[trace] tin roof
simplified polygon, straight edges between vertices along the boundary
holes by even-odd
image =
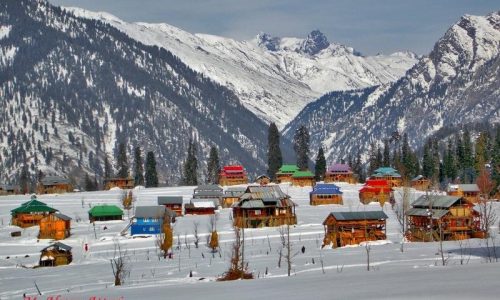
[[[272,185],[270,186],[248,186],[246,191],[240,198],[240,202],[236,203],[237,206],[244,207],[246,201],[258,200],[262,201],[265,206],[288,207],[297,205],[293,201],[289,199],[289,196],[284,193],[278,185]]]
[[[427,208],[431,207],[436,208],[448,208],[452,206],[456,203],[461,201],[462,198],[457,196],[439,195],[423,195],[418,198],[412,203],[412,206],[418,208]]]
[[[53,249],[66,251],[70,251],[72,248],[72,247],[67,245],[60,242],[55,242],[55,243],[48,246],[42,249],[41,251],[49,250]]]
[[[72,218],[64,214],[57,212],[53,214],[55,215],[54,216],[62,220],[68,221],[72,220]]]
[[[427,217],[432,216],[433,219],[440,219],[444,216],[449,213],[449,211],[444,209],[432,209],[432,210],[421,208],[412,208],[408,210],[406,214],[409,216],[420,216]]]
[[[398,171],[393,168],[389,167],[382,167],[375,170],[373,175],[372,176],[376,177],[385,176],[389,176],[398,177],[402,176],[398,173]]]
[[[222,197],[240,197],[245,193],[246,189],[247,188],[237,187],[232,187],[234,188],[229,188],[224,191],[224,196]]]
[[[314,177],[314,174],[310,171],[297,171],[293,173],[292,178],[309,178]]]
[[[313,191],[309,193],[312,194],[336,194],[343,194],[340,190],[340,189],[341,188],[334,184],[317,184],[313,187]]]
[[[458,189],[462,190],[464,192],[479,192],[479,188],[477,184],[450,184],[448,187],[448,191],[455,191]]]
[[[287,164],[283,164],[279,169],[277,173],[293,173],[297,171],[299,171],[299,169],[297,165]]]
[[[66,178],[58,176],[45,176],[45,177],[41,179],[41,181],[42,185],[47,186],[47,185],[64,184],[69,184],[70,182],[68,178]]]
[[[122,216],[123,212],[120,208],[115,205],[96,205],[90,209],[88,213],[92,216],[94,217],[111,216]]]
[[[175,204],[182,205],[183,203],[183,197],[181,196],[158,196],[157,200],[158,204],[158,205]]]
[[[352,172],[350,166],[347,164],[336,163],[329,166],[327,172],[338,172],[345,173]]]
[[[344,212],[332,212],[329,214],[335,218],[335,219],[340,221],[359,220],[384,220],[388,218],[388,217],[384,212],[379,210],[380,211],[366,211]]]
[[[56,212],[57,210],[53,208],[46,205],[46,204],[35,199],[33,199],[29,201],[24,203],[19,207],[12,210],[11,211],[12,214],[22,213],[43,212],[47,212],[51,213],[52,212]]]
[[[137,218],[146,218],[159,219],[163,219],[164,216],[171,217],[175,217],[176,213],[169,209],[164,206],[158,205],[156,206],[137,206],[136,208],[134,217]]]

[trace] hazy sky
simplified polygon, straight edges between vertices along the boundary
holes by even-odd
[[[357,0],[49,0],[52,4],[80,7],[95,11],[106,11],[126,21],[133,22],[137,21],[155,23],[164,22],[193,33],[206,33],[230,37],[240,40],[249,39],[263,31],[275,36],[284,36],[305,37],[312,29],[318,29],[325,33],[329,40],[351,46],[364,54],[388,53],[400,50],[409,50],[422,54],[428,53],[436,42],[452,24],[465,14],[484,15],[500,9],[500,2],[495,0]]]

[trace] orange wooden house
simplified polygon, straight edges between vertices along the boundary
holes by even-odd
[[[104,180],[104,188],[105,190],[109,190],[115,187],[117,187],[121,189],[133,189],[135,185],[135,182],[133,178],[108,178]]]
[[[219,175],[219,184],[223,186],[228,186],[235,185],[246,184],[248,183],[248,179],[247,174],[243,166],[239,165],[229,165],[223,167]]]
[[[310,197],[310,205],[318,205],[339,204],[343,204],[342,193],[339,187],[334,184],[316,184],[313,188],[309,195]]]
[[[55,176],[47,176],[42,178],[39,183],[37,187],[37,194],[51,194],[71,192],[73,191],[73,186],[69,179],[63,177]]]
[[[177,216],[182,216],[183,214],[183,197],[181,196],[158,196],[157,201],[158,201],[158,205],[162,205],[171,210],[175,212]]]
[[[338,164],[333,164],[329,166],[325,175],[324,183],[337,182],[344,182],[348,183],[353,184],[357,182],[357,180],[349,165],[345,164],[341,164],[337,163]]]
[[[61,240],[66,238],[70,236],[71,218],[63,214],[59,213],[53,213],[41,219],[39,225],[40,225],[40,229],[39,233],[38,238],[43,239],[50,239]]]
[[[323,223],[325,230],[325,235],[323,243],[323,247],[330,246],[334,248],[358,244],[365,241],[386,240],[386,221],[388,217],[383,211],[358,211],[356,212],[334,212],[330,213]]]
[[[315,182],[315,177],[313,173],[307,170],[305,171],[296,171],[292,176],[291,182],[293,186],[298,186],[302,187],[309,186],[314,186]]]
[[[418,175],[410,181],[410,183],[411,187],[417,190],[422,191],[426,191],[429,189],[431,182],[430,180],[426,178],[422,175]]]
[[[371,202],[379,202],[382,207],[385,202],[389,201],[392,195],[392,188],[386,180],[378,180],[370,179],[366,181],[364,186],[360,189],[359,194],[360,201],[364,204],[367,204]]]
[[[412,241],[428,241],[451,240],[459,240],[471,238],[484,238],[487,234],[481,230],[480,227],[481,218],[479,212],[475,211],[471,203],[463,197],[443,195],[422,195],[412,203],[412,207],[406,214],[408,218],[408,225],[407,238]]]
[[[282,183],[291,182],[292,180],[292,176],[295,172],[299,171],[299,168],[295,165],[285,164],[280,167],[280,168],[276,174],[276,178],[278,182],[278,183]]]
[[[372,175],[371,175],[370,179],[381,180],[385,180],[389,183],[390,187],[398,187],[402,186],[402,178],[398,171],[393,168],[389,167],[382,167],[377,169],[376,169]]]
[[[450,184],[447,189],[447,194],[451,196],[456,196],[465,198],[465,199],[471,203],[478,203],[480,199],[480,192],[479,188],[477,184]]]
[[[44,203],[37,200],[36,196],[32,196],[31,200],[22,204],[20,207],[11,210],[11,217],[12,215],[11,224],[17,226],[24,228],[34,226],[38,226],[41,220],[47,216],[56,212],[57,210],[53,208],[48,206]]]

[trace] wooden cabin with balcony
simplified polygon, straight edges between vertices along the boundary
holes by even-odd
[[[358,211],[356,212],[334,212],[330,213],[323,223],[325,230],[325,235],[322,247],[329,246],[333,248],[359,244],[366,241],[385,240],[386,238],[386,221],[388,217],[383,211]]]
[[[109,190],[116,187],[122,189],[133,189],[135,185],[135,181],[133,178],[127,177],[129,178],[106,178],[104,181],[104,188],[105,190]]]
[[[41,219],[39,224],[40,228],[38,239],[48,239],[61,240],[66,238],[71,235],[70,229],[71,223],[71,218],[63,214],[55,212],[57,213],[50,214]]]
[[[229,208],[239,201],[241,196],[245,193],[246,189],[247,188],[241,187],[230,187],[224,191],[224,195],[222,197],[221,206],[224,208]]]
[[[296,171],[292,176],[292,182],[291,180],[292,186],[306,187],[304,186],[314,186],[315,182],[315,177],[313,173],[307,170],[305,171]]]
[[[248,183],[248,179],[247,174],[243,166],[239,165],[229,165],[223,167],[219,175],[219,184],[222,186],[228,186],[246,184]]]
[[[325,183],[338,182],[344,182],[348,183],[353,184],[357,183],[357,180],[349,165],[345,164],[336,163],[329,166],[325,175],[324,181]]]
[[[429,188],[431,184],[431,181],[427,178],[422,175],[418,175],[410,181],[410,186],[415,189],[421,191],[427,191]]]
[[[247,187],[245,194],[241,196],[240,201],[233,205],[233,225],[240,228],[248,228],[271,227],[286,225],[293,225],[297,223],[295,211],[296,204],[291,200],[289,196],[282,192],[278,185],[266,186],[251,186]]]
[[[389,183],[390,187],[398,187],[402,186],[402,178],[398,171],[393,168],[389,167],[382,167],[377,169],[376,169],[372,175],[371,175],[370,179],[381,180],[385,180]]]
[[[183,197],[181,196],[158,196],[157,200],[158,204],[158,205],[162,205],[166,207],[175,212],[177,216],[182,216],[183,214]]]
[[[364,186],[360,189],[359,194],[360,202],[364,204],[368,204],[372,202],[379,202],[382,207],[385,202],[389,201],[392,196],[392,189],[389,184],[386,180],[378,180],[370,179],[366,181]]]
[[[480,199],[480,192],[479,188],[477,184],[449,184],[447,190],[447,194],[451,196],[455,196],[462,197],[471,203],[478,203]]]
[[[189,203],[185,205],[185,214],[196,215],[211,215],[215,214],[215,211],[217,207],[215,202],[216,200],[208,198],[209,199],[202,199],[198,198],[196,199],[191,199]]]
[[[123,218],[123,210],[118,207],[119,206],[113,205],[109,205],[106,204],[102,205],[97,205],[92,207],[88,212],[89,217],[89,221],[92,223],[96,221],[105,221],[122,220]]]
[[[481,220],[480,215],[473,207],[471,203],[463,197],[443,195],[422,195],[412,203],[412,208],[406,213],[408,220],[408,225],[407,238],[411,241],[421,241],[425,242],[429,241],[450,240],[461,240],[471,238],[484,238],[486,234],[481,228],[480,224]]]
[[[299,168],[295,165],[287,164],[285,164],[281,166],[276,174],[276,179],[278,183],[281,183],[292,182],[292,176],[295,172],[299,171]]]
[[[342,205],[343,203],[342,193],[339,187],[334,184],[316,184],[313,189],[309,194],[310,200],[310,205],[319,205],[338,204]]]
[[[12,215],[11,223],[12,225],[22,227],[20,228],[25,228],[33,226],[38,226],[41,220],[47,216],[56,212],[57,210],[53,208],[48,206],[44,203],[37,200],[36,196],[32,196],[31,200],[20,205],[20,207],[11,210],[11,217]]]
[[[70,264],[72,261],[72,256],[71,247],[60,242],[55,243],[42,249],[39,262],[39,267],[53,267]]]
[[[41,179],[37,187],[37,194],[58,194],[65,193],[73,191],[73,186],[68,178],[61,177],[57,176],[46,176]]]

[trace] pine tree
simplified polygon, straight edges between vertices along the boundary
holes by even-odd
[[[309,147],[310,139],[309,133],[307,129],[303,124],[296,130],[293,141],[295,153],[296,153],[297,163],[298,168],[302,170],[308,170],[309,151]]]
[[[500,126],[499,124],[496,128],[496,132],[494,142],[492,143],[491,152],[491,157],[492,175],[492,179],[496,184],[497,186],[500,185]]]
[[[127,156],[127,146],[125,142],[123,142],[119,144],[117,160],[117,164],[116,168],[118,171],[117,176],[120,178],[128,178],[129,176],[129,166]]]
[[[112,168],[107,155],[105,156],[104,165],[104,178],[107,179],[112,178],[113,176]]]
[[[390,149],[389,140],[387,139],[385,139],[384,142],[383,157],[382,162],[383,166],[389,167],[391,164],[390,153]]]
[[[85,191],[95,191],[97,188],[96,184],[95,186],[95,181],[91,179],[88,173],[85,173],[85,178],[84,182],[85,186]]]
[[[322,147],[320,147],[318,153],[315,163],[315,175],[316,181],[322,181],[324,178],[326,171],[326,160],[324,155],[324,151]]]
[[[276,125],[273,121],[269,126],[268,135],[268,153],[267,151],[268,159],[268,168],[267,173],[272,182],[276,180],[276,174],[283,163],[282,153],[280,147],[280,134]]]
[[[432,180],[434,173],[434,166],[432,153],[431,144],[430,140],[427,140],[424,146],[422,163],[423,169],[423,175],[428,178]]]
[[[143,186],[144,184],[144,167],[141,149],[140,147],[136,147],[134,150],[134,181],[136,186],[138,185]]]
[[[197,160],[196,153],[197,151],[196,146],[192,140],[190,139],[188,146],[188,152],[187,157],[184,163],[183,172],[183,176],[182,183],[185,185],[198,185],[197,172],[198,165]]]
[[[24,164],[21,170],[20,177],[19,175],[19,180],[20,192],[23,194],[29,193],[30,189],[30,179],[29,172],[27,164]]]
[[[145,181],[145,186],[148,187],[157,187],[159,182],[158,180],[158,176],[156,168],[156,161],[154,153],[150,150],[147,154],[146,159]]]
[[[485,167],[485,164],[489,162],[489,156],[490,152],[488,148],[490,143],[489,138],[489,134],[485,131],[486,132],[481,132],[479,136],[476,141],[475,148],[474,166],[477,174],[478,173]]]
[[[352,170],[354,174],[357,174],[359,182],[361,183],[365,182],[366,178],[366,176],[363,168],[360,151],[358,151],[356,157],[356,161],[355,159],[354,165]]]
[[[207,164],[207,182],[213,184],[218,184],[219,180],[219,174],[221,169],[220,167],[220,163],[217,148],[213,145],[210,150],[208,163]]]
[[[473,148],[469,130],[467,128],[464,130],[463,137],[463,147],[464,151],[463,156],[464,154],[463,160],[464,174],[464,182],[467,183],[471,183],[473,182],[476,175],[474,168],[473,170],[474,165]]]
[[[380,167],[380,164],[378,160],[378,156],[377,154],[378,148],[374,142],[372,142],[370,146],[369,159],[369,171],[368,169],[369,174],[373,174],[374,171]]]

